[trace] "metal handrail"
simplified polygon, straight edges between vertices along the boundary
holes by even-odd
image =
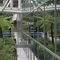
[[[60,57],[56,54],[54,53],[42,44],[30,36],[24,32],[21,32],[28,37],[36,43],[42,48],[50,54],[55,58],[59,60],[60,60]]]

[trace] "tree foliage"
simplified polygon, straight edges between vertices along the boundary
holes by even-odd
[[[2,28],[3,33],[4,32],[8,31],[8,27],[11,26],[9,20],[8,22],[5,18],[7,17],[1,16],[0,17],[0,25]]]

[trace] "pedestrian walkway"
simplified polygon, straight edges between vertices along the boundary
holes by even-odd
[[[25,52],[24,52],[23,48],[17,48],[17,60],[28,60],[28,59]],[[18,39],[20,40],[17,40],[18,35],[17,36],[17,32],[14,33],[16,40],[16,44],[19,44],[21,42],[20,39],[19,37]]]
[[[28,60],[28,59],[25,52],[24,52],[23,48],[17,48],[17,60]]]
[[[17,47],[17,60],[39,60],[37,58],[30,49],[30,48],[25,47],[27,48],[19,47]],[[17,32],[14,33],[16,40],[16,44],[20,45],[21,41],[20,39],[22,39],[18,36]]]

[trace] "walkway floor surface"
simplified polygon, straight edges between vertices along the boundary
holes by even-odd
[[[19,47],[15,48],[17,49],[17,60],[38,60],[35,55],[35,59],[33,59],[34,55],[33,52],[30,49],[28,49],[29,51],[28,54],[26,54],[26,52],[25,51],[27,51],[27,50],[24,51],[24,49]],[[18,34],[15,32],[14,36],[15,34],[16,44],[20,45],[21,42],[21,39]],[[28,58],[28,56],[30,57]],[[27,55],[29,55],[27,56]]]
[[[25,52],[24,52],[23,48],[17,48],[17,60],[28,60],[28,59]]]

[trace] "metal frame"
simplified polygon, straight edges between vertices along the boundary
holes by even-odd
[[[24,32],[23,33],[24,35],[28,37],[36,43],[43,49],[53,56],[55,58],[59,60],[60,60],[60,57],[47,48],[39,42],[30,36]]]
[[[2,11],[5,9],[10,0],[7,0],[3,7]]]
[[[54,10],[54,24],[55,24],[55,26],[54,27],[55,30],[54,31],[55,32],[54,37],[55,37],[55,53],[52,52],[52,51],[49,50],[48,48],[45,47],[44,45],[45,45],[45,40],[44,40],[44,45],[41,44],[40,42],[36,41],[35,39],[31,37],[32,37],[25,33],[25,32],[21,31],[23,29],[21,28],[22,27],[22,15],[20,15],[21,13],[24,13],[24,11],[20,11],[21,8],[21,0],[18,0],[18,12],[15,11],[13,11],[13,0],[7,0],[3,7],[2,10],[4,12],[4,11],[7,12],[7,11],[5,11],[6,5],[8,7],[10,3],[10,6],[12,9],[11,9],[11,13],[13,11],[13,13],[20,13],[18,15],[19,16],[19,19],[18,20],[21,22],[21,24],[20,24],[21,26],[19,26],[19,24],[17,23],[17,29],[19,29],[19,27],[20,27],[21,29],[20,29],[19,33],[20,33],[20,37],[21,37],[21,32],[26,36],[35,42],[36,43],[44,50],[45,50],[44,53],[45,53],[46,50],[49,54],[51,54],[52,56],[57,59],[60,60],[60,57],[54,53],[55,53],[57,53],[57,37],[56,34],[57,34],[57,29],[56,29],[56,10],[57,10],[56,0],[54,0],[54,4],[55,4],[55,6],[53,7],[54,9],[51,10]],[[48,11],[49,9],[45,8],[45,4],[48,0],[45,1],[46,1],[40,4],[35,1],[35,3],[37,3],[38,5],[37,7],[33,4],[33,9],[31,9],[31,7],[29,7],[30,9],[29,11],[25,11],[25,13],[29,13],[23,17],[27,17],[29,14],[36,12],[38,8],[40,8],[40,10],[44,12],[44,34],[46,30],[46,28],[45,28],[45,20],[47,19],[45,18],[45,12]],[[42,5],[44,5],[44,7],[43,8],[41,8]],[[25,47],[25,46],[21,46],[21,47]],[[33,58],[35,60],[35,56]],[[34,18],[33,18],[33,21],[34,21]],[[26,47],[29,47],[26,45]],[[45,57],[45,54],[44,54],[44,57]],[[8,12],[10,12],[10,10]],[[19,19],[21,19],[19,20]],[[18,45],[20,47],[20,46]],[[30,53],[28,52],[28,53]],[[32,57],[30,56],[30,57]],[[33,15],[34,16],[34,15]],[[20,20],[21,20],[21,21]],[[38,30],[38,29],[37,29]],[[38,47],[38,46],[37,46]],[[45,59],[45,58],[44,59]]]

